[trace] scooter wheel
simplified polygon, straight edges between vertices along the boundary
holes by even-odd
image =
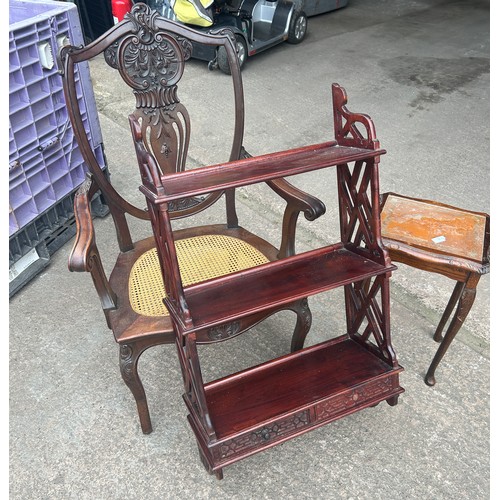
[[[240,68],[243,67],[247,59],[247,47],[244,39],[239,35],[235,35],[236,43],[237,55]],[[224,47],[219,47],[217,54],[217,64],[219,68],[222,71],[227,74],[231,74],[227,53]]]
[[[288,37],[287,41],[292,44],[297,44],[302,42],[306,35],[307,29],[307,15],[302,11],[300,12],[294,12],[291,19]]]

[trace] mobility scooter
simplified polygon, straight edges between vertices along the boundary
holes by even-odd
[[[300,43],[305,37],[307,29],[307,17],[303,9],[304,0],[217,0],[212,3],[204,7],[200,0],[171,0],[171,6],[177,20],[204,32],[215,33],[226,27],[234,32],[240,67],[244,65],[247,58],[284,41],[294,44]],[[219,69],[226,73],[230,71],[225,49],[198,44],[194,44],[192,58],[208,61],[209,70]]]
[[[244,65],[248,58],[284,41],[293,44],[297,44],[303,41],[306,35],[308,23],[308,17],[339,9],[347,5],[348,0],[132,0],[136,3],[142,1],[160,12],[162,16],[180,22],[198,30],[214,34],[222,29],[231,29],[235,35],[236,45],[240,66]],[[198,44],[194,44],[192,58],[207,61],[209,70],[219,69],[228,74],[230,70],[225,49]]]

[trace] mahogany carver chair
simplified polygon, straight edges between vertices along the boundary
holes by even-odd
[[[143,433],[152,432],[152,426],[146,396],[137,368],[140,355],[150,347],[175,341],[170,315],[164,303],[165,293],[153,236],[136,241],[132,238],[127,217],[149,220],[151,212],[133,205],[119,194],[97,163],[84,130],[74,75],[76,65],[102,54],[107,62],[131,88],[136,99],[136,106],[129,118],[133,136],[144,145],[164,174],[182,171],[190,167],[187,163],[191,127],[188,112],[180,102],[177,93],[177,84],[183,73],[185,62],[189,59],[193,42],[224,47],[228,54],[231,71],[234,105],[234,131],[229,161],[251,156],[242,147],[244,128],[244,105],[242,81],[232,34],[226,31],[210,37],[164,18],[144,4],[135,4],[125,19],[86,47],[65,46],[60,51],[65,95],[73,129],[89,172],[88,179],[77,192],[74,203],[77,231],[75,242],[69,258],[69,270],[90,272],[107,321],[119,346],[119,364],[122,377],[134,396]],[[284,179],[268,182],[269,187],[286,201],[280,249],[239,226],[235,205],[234,189],[220,190],[205,196],[194,196],[175,201],[170,206],[172,220],[198,214],[225,196],[225,223],[178,230],[175,235],[183,282],[187,285],[292,255],[294,251],[295,228],[298,217],[302,212],[309,221],[324,214],[325,208],[321,201],[295,188]],[[305,297],[271,311],[259,312],[230,328],[218,327],[207,331],[205,341],[212,342],[242,333],[278,310],[293,310],[298,317],[291,341],[291,350],[301,349],[311,324],[311,314]],[[91,198],[99,191],[104,195],[114,222],[120,251],[108,279],[101,261],[91,211]],[[119,173],[118,165],[111,165],[109,171]]]

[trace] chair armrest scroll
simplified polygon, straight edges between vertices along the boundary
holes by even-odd
[[[302,212],[307,220],[312,221],[316,219],[325,213],[326,208],[322,201],[315,197],[297,188],[286,180],[281,178],[279,178],[267,182],[267,184],[295,210]],[[245,159],[252,158],[252,154],[248,153],[243,146],[241,149],[240,159]]]
[[[91,272],[90,258],[95,248],[95,234],[91,211],[91,199],[96,190],[94,182],[89,177],[87,179],[76,192],[74,200],[74,211],[76,226],[76,232],[75,241],[69,257],[68,265],[69,271],[84,272]]]
[[[77,191],[74,200],[74,209],[76,224],[76,235],[75,242],[69,256],[68,267],[70,271],[83,272],[90,272],[97,292],[104,310],[116,309],[116,295],[110,286],[109,281],[105,273],[95,240],[95,234],[91,210],[91,199],[97,190],[97,186],[91,178],[88,178]]]
[[[288,204],[287,209],[289,209],[300,212],[304,212],[304,217],[311,222],[315,220],[326,212],[326,208],[323,202],[317,198],[297,188],[284,179],[275,179],[267,183],[277,194],[287,201]]]

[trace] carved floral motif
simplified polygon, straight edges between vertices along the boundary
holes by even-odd
[[[168,203],[168,211],[174,211],[185,210],[195,206],[199,204],[204,199],[200,197],[189,197],[187,198],[183,198],[178,200],[174,200]]]
[[[109,65],[118,70],[125,83],[132,88],[136,99],[135,117],[140,124],[142,139],[148,151],[155,157],[160,173],[177,172],[185,169],[190,132],[190,120],[186,109],[180,102],[177,93],[177,84],[182,76],[186,60],[191,57],[192,49],[191,41],[175,33],[174,26],[160,16],[159,12],[143,4],[135,4],[130,12],[125,17],[124,23],[128,23],[128,31],[104,51],[105,59]],[[179,206],[173,209],[188,209],[200,203],[200,199],[191,198],[179,201]]]
[[[120,346],[120,352],[119,361],[122,377],[126,383],[132,383],[134,378],[135,378],[133,349],[128,345],[124,344]]]
[[[141,95],[143,105],[148,104],[153,105],[164,102],[176,102],[176,90],[174,86],[182,76],[185,61],[190,58],[192,51],[192,45],[190,41],[177,35],[158,29],[157,18],[161,15],[144,4],[136,4],[125,17],[133,26],[131,30],[133,34],[124,37],[105,50],[105,59],[109,65],[118,70],[126,83],[139,92],[149,91],[156,91],[153,95],[149,95],[151,102],[147,104],[147,96]]]
[[[214,450],[217,460],[224,459],[243,451],[253,448],[261,444],[292,433],[299,429],[307,426],[310,422],[308,410],[305,410],[288,418],[263,427],[257,430],[237,437],[224,442]]]
[[[207,334],[210,339],[215,341],[216,340],[221,340],[226,339],[237,334],[240,330],[240,323],[237,321],[217,326],[209,329]]]
[[[372,382],[352,390],[347,394],[341,394],[321,403],[316,406],[316,416],[317,420],[323,420],[344,412],[347,409],[351,408],[369,400],[373,397],[386,393],[390,393],[393,388],[393,380],[390,376],[383,379]]]

